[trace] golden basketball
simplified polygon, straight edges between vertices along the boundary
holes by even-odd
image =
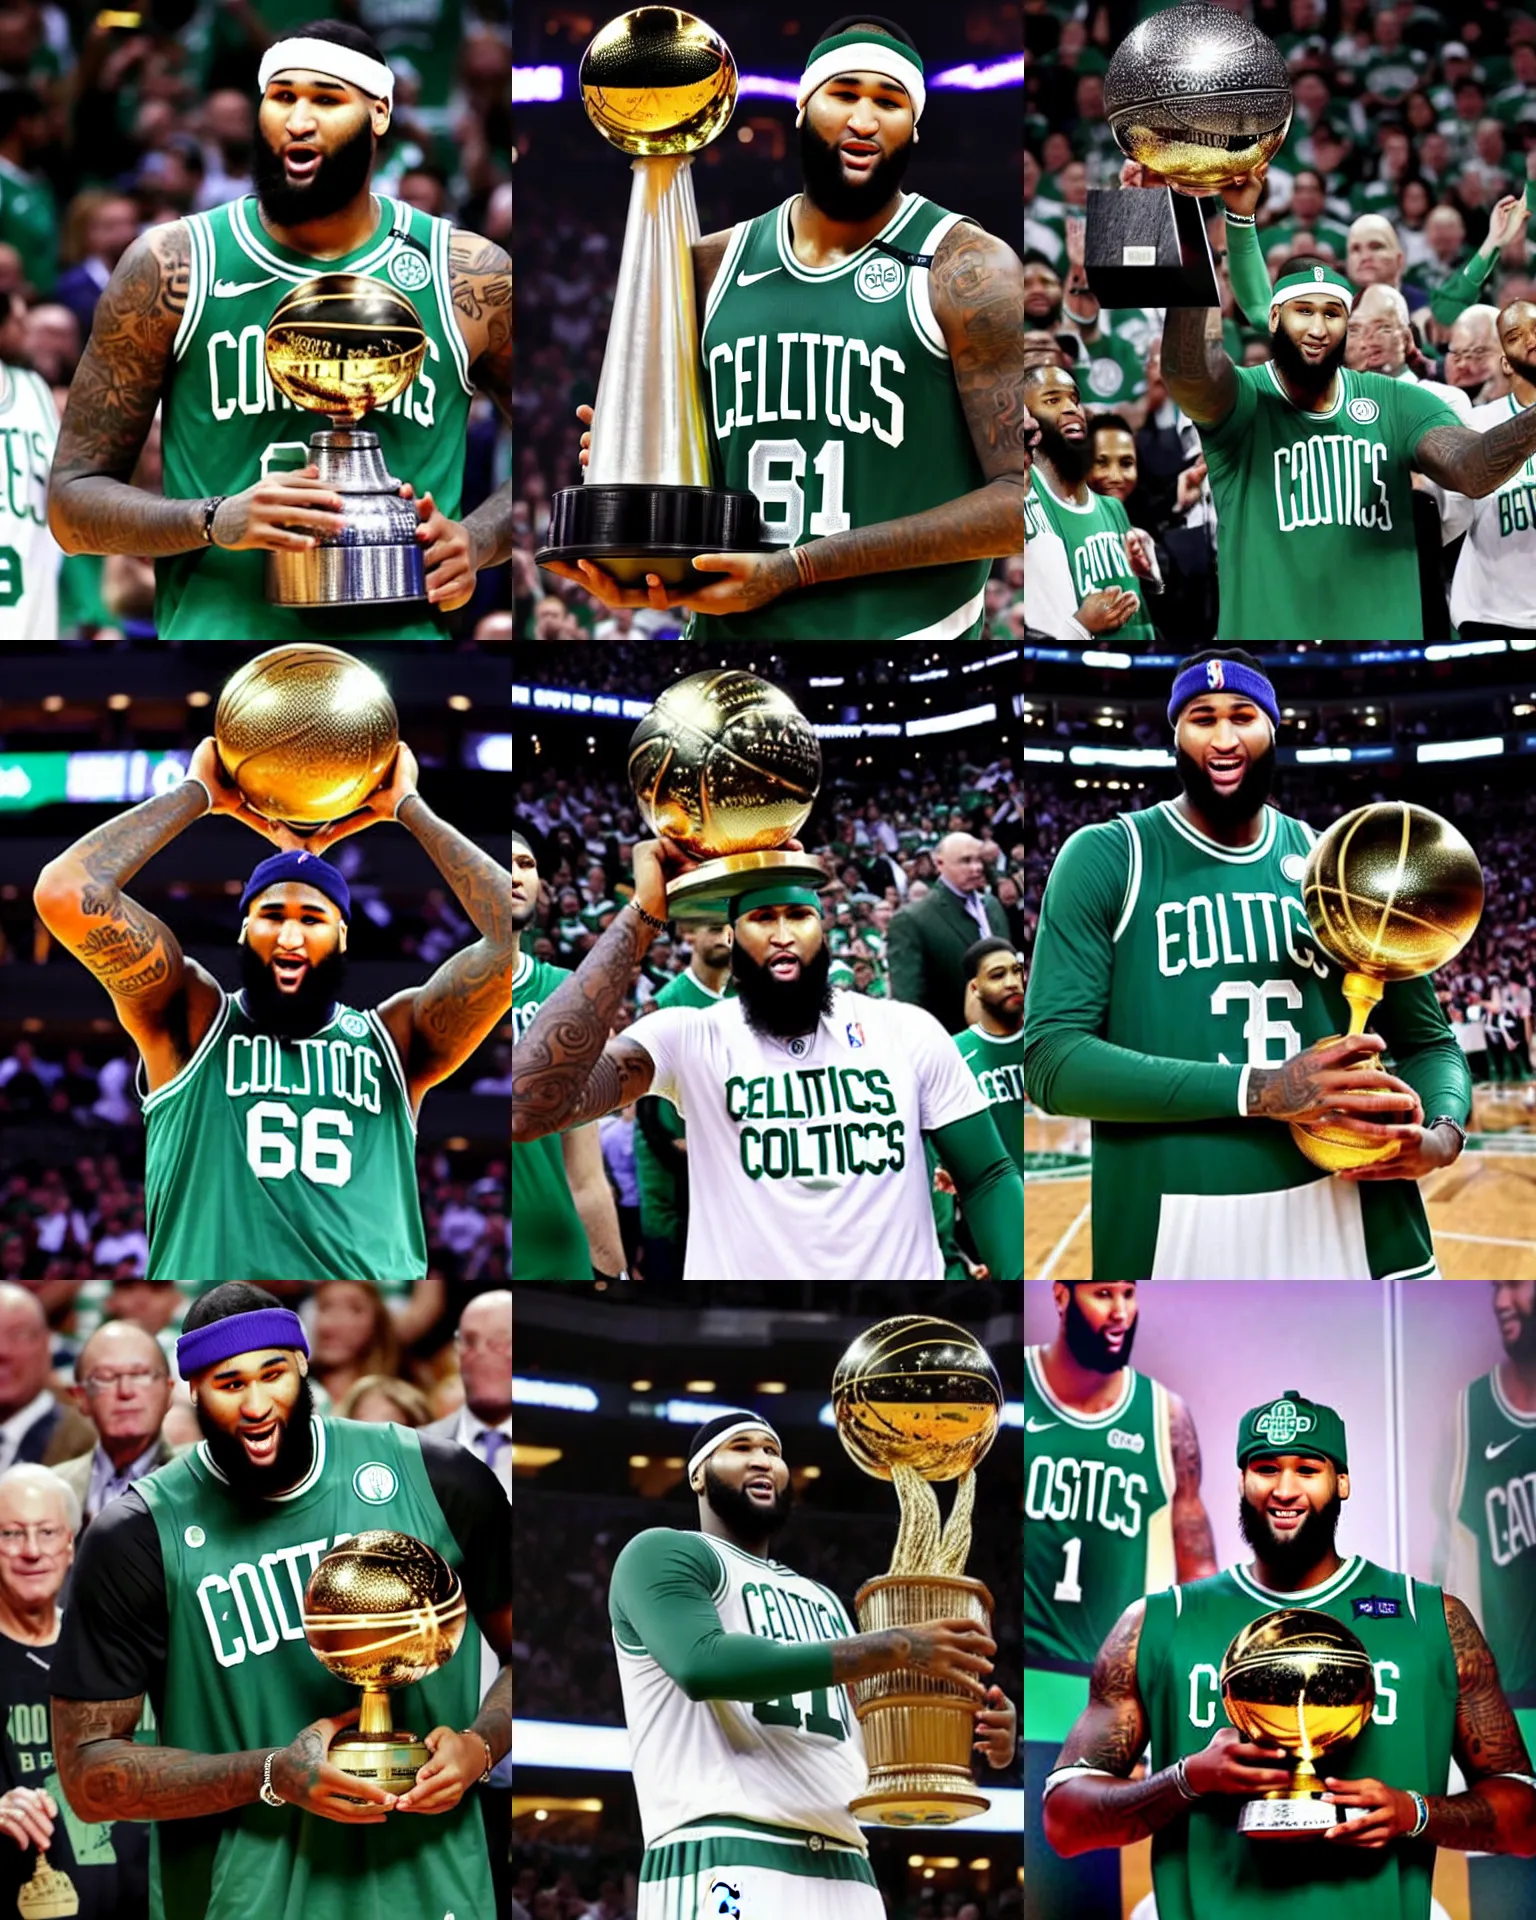
[[[1003,1399],[1000,1378],[991,1357],[974,1334],[957,1324],[925,1315],[895,1316],[868,1329],[845,1351],[834,1373],[830,1398],[841,1443],[859,1467],[876,1478],[890,1479],[893,1465],[911,1466],[931,1481],[952,1480],[975,1468],[991,1446],[1001,1418]]]
[[[459,1576],[433,1548],[413,1536],[389,1529],[360,1532],[324,1557],[310,1577],[304,1592],[302,1623],[311,1651],[338,1678],[367,1689],[387,1689],[413,1684],[445,1664],[459,1648],[467,1622],[467,1605]]]
[[[216,708],[214,732],[221,761],[251,806],[265,817],[303,829],[340,818],[360,807],[386,776],[398,746],[397,712],[387,688],[374,669],[338,649],[307,643],[273,648],[246,664],[225,685]]]
[[[605,25],[590,43],[580,63],[579,80],[583,104],[593,125],[613,146],[633,155],[685,154],[697,151],[716,138],[730,119],[737,93],[737,71],[727,45],[707,23],[687,11],[671,6],[644,6],[627,11]]]
[[[280,301],[266,327],[264,357],[274,385],[296,405],[357,421],[369,410],[386,405],[415,380],[427,352],[427,337],[417,308],[403,292],[387,282],[354,273],[321,274],[297,286]]]

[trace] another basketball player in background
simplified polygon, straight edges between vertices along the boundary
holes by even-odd
[[[1429,1914],[1436,1849],[1536,1856],[1536,1778],[1489,1649],[1467,1607],[1453,1595],[1335,1547],[1340,1510],[1351,1493],[1345,1426],[1336,1410],[1289,1391],[1243,1416],[1237,1443],[1241,1527],[1255,1557],[1251,1563],[1132,1602],[1110,1632],[1094,1663],[1087,1706],[1069,1735],[1045,1788],[1044,1827],[1051,1845],[1065,1857],[1124,1847],[1152,1835],[1153,1886],[1160,1914],[1198,1920],[1305,1920],[1321,1912],[1354,1920],[1421,1920]],[[1316,1841],[1269,1849],[1237,1827],[1234,1802],[1289,1788],[1294,1777],[1283,1748],[1252,1743],[1222,1718],[1217,1674],[1235,1634],[1261,1616],[1289,1606],[1319,1610],[1342,1622],[1363,1642],[1376,1673],[1376,1710],[1348,1751],[1349,1779],[1321,1770],[1335,1822]],[[1150,1738],[1160,1768],[1144,1782],[1127,1778]],[[1453,1754],[1468,1784],[1465,1792],[1445,1794]]]
[[[930,1620],[897,1630],[858,1633],[836,1593],[769,1557],[769,1545],[792,1511],[790,1473],[775,1429],[749,1409],[728,1409],[694,1432],[687,1449],[687,1482],[698,1498],[699,1531],[651,1527],[628,1541],[613,1567],[609,1605],[646,1853],[640,1876],[638,1920],[669,1920],[727,1910],[706,1897],[718,1876],[732,1889],[730,1911],[759,1920],[883,1920],[886,1909],[869,1863],[866,1838],[849,1805],[869,1784],[863,1738],[848,1689],[859,1678],[911,1669],[944,1679],[974,1697],[978,1750],[995,1769],[1008,1766],[1014,1752],[1016,1713],[999,1687],[984,1687],[996,1645],[973,1619]],[[774,1619],[797,1623],[792,1641],[768,1631]]]
[[[59,433],[59,415],[49,385],[33,368],[26,342],[26,305],[20,293],[0,293],[0,436],[4,443],[7,483],[0,491],[0,641],[58,638],[58,575],[63,556],[47,525],[48,475]]]
[[[696,568],[723,576],[701,590],[672,597],[656,574],[645,589],[622,587],[592,562],[550,568],[614,605],[686,606],[696,617],[689,630],[699,638],[979,638],[983,627],[985,583],[992,559],[1021,551],[1024,473],[1023,264],[1008,244],[902,187],[927,97],[923,61],[907,31],[879,15],[853,14],[832,22],[812,49],[796,95],[803,179],[802,192],[766,214],[701,239],[692,250],[718,483],[754,492],[763,506],[766,551],[696,555]]]
[[[1088,1674],[1111,1625],[1130,1603],[1171,1583],[1202,1579],[1218,1571],[1211,1526],[1201,1499],[1201,1456],[1195,1427],[1182,1398],[1129,1365],[1140,1317],[1136,1283],[1056,1284],[1052,1288],[1059,1326],[1051,1345],[1025,1348],[1025,1746],[1026,1863],[1031,1895],[1043,1920],[1121,1920],[1121,1863],[1106,1853],[1065,1868],[1044,1843],[1040,1800],[1055,1757],[1088,1700]]]
[[[186,781],[89,832],[42,869],[33,897],[44,924],[102,983],[142,1059],[150,1279],[211,1282],[235,1278],[417,1280],[426,1276],[426,1248],[414,1162],[415,1121],[424,1093],[464,1063],[509,1011],[515,945],[509,875],[490,856],[434,813],[416,790],[416,758],[402,742],[387,779],[360,810],[304,838],[255,814],[226,775],[210,737],[194,751]],[[347,882],[320,849],[379,821],[396,819],[422,845],[482,937],[445,960],[426,982],[363,1012],[341,1004],[351,903]],[[244,986],[233,995],[182,949],[171,929],[120,890],[152,855],[209,812],[239,817],[281,850],[257,866],[240,900],[239,956]]]
[[[1177,798],[1076,831],[1061,848],[1044,892],[1026,1009],[1026,1083],[1043,1110],[1093,1120],[1093,1278],[1438,1278],[1418,1179],[1460,1155],[1471,1104],[1470,1075],[1428,978],[1388,984],[1368,1032],[1344,1039],[1350,1024],[1338,967],[1315,943],[1299,885],[1315,833],[1268,805],[1281,712],[1272,685],[1249,653],[1222,647],[1181,662],[1168,705],[1182,789]],[[1299,1151],[1285,1123],[1329,1118],[1371,1141],[1399,1140],[1396,1157],[1330,1178]],[[1404,1121],[1373,1121],[1389,1091],[1401,1096]],[[1391,1053],[1396,1073],[1366,1069],[1361,1056]]]
[[[459,523],[468,405],[478,386],[511,422],[510,261],[498,246],[369,189],[380,140],[390,124],[395,79],[371,36],[351,24],[322,20],[274,42],[261,57],[254,195],[147,230],[125,252],[96,308],[91,337],[71,387],[49,489],[49,525],[66,552],[120,553],[156,558],[156,631],[171,639],[434,638],[445,630],[441,616],[471,599],[476,571],[511,554],[511,483]],[[369,415],[387,468],[416,493],[429,605],[306,609],[269,605],[263,597],[263,551],[314,548],[318,535],[340,530],[342,499],[311,467],[293,470],[317,419],[276,394],[262,362],[266,323],[295,285],[331,273],[365,274],[408,296],[424,325],[428,353],[420,376],[394,403]],[[157,405],[163,401],[164,498],[128,483]]]

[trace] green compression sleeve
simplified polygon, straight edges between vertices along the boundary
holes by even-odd
[[[1228,253],[1228,269],[1235,299],[1252,326],[1268,331],[1268,317],[1272,290],[1256,230],[1253,225],[1236,222],[1229,216],[1226,226]]]
[[[929,1136],[956,1185],[957,1197],[979,1253],[993,1280],[1023,1280],[1023,1187],[1021,1174],[1002,1143],[991,1111],[983,1111],[945,1125]]]
[[[827,1687],[833,1683],[831,1643],[821,1639],[790,1646],[750,1634],[726,1632],[717,1611],[716,1596],[722,1589],[721,1562],[701,1534],[658,1528],[639,1534],[624,1547],[615,1565],[609,1596],[610,1617],[619,1646],[630,1653],[648,1652],[691,1700],[764,1701]]]

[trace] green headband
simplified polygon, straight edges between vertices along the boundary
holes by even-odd
[[[1291,1453],[1316,1454],[1332,1460],[1341,1472],[1348,1472],[1347,1446],[1344,1422],[1335,1409],[1302,1397],[1297,1390],[1287,1389],[1281,1398],[1250,1409],[1240,1422],[1236,1462],[1241,1468],[1252,1455],[1263,1453]]]
[[[1276,284],[1271,295],[1271,309],[1297,298],[1328,295],[1342,299],[1347,307],[1352,307],[1357,291],[1342,273],[1320,264],[1285,275]]]
[[[914,125],[921,118],[926,96],[923,60],[914,48],[873,26],[853,29],[827,37],[812,49],[796,92],[797,126],[803,118],[806,104],[813,93],[840,72],[869,69],[900,83],[912,102]]]
[[[756,908],[783,905],[806,906],[820,913],[821,907],[818,894],[810,887],[788,882],[771,882],[761,887],[742,892],[728,900],[727,917],[733,921],[743,913]]]

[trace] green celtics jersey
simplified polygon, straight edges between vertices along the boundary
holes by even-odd
[[[1522,1412],[1513,1405],[1496,1370],[1468,1384],[1459,1398],[1456,1457],[1450,1501],[1453,1548],[1445,1585],[1476,1614],[1499,1667],[1502,1686],[1520,1711],[1528,1740],[1536,1739],[1536,1571],[1536,1412]]]
[[[1463,424],[1443,401],[1419,388],[1370,372],[1338,370],[1332,404],[1321,412],[1307,412],[1292,403],[1270,363],[1235,369],[1237,402],[1218,426],[1200,426],[1221,535],[1218,637],[1223,641],[1421,639],[1422,613],[1409,471],[1420,439],[1433,428]]]
[[[997,1036],[974,1024],[955,1038],[956,1044],[992,1108],[1003,1143],[1023,1173],[1024,1096],[1023,1029],[1010,1036]]]
[[[962,409],[947,346],[930,304],[928,264],[959,219],[918,195],[906,195],[882,233],[858,253],[834,265],[812,269],[798,260],[792,244],[791,201],[734,229],[709,294],[701,339],[715,472],[724,486],[752,491],[762,504],[766,544],[785,547],[935,508],[985,484]],[[751,614],[694,618],[693,636],[709,640],[977,638],[989,565],[984,558],[843,580],[785,596]]]
[[[155,1522],[163,1565],[169,1624],[161,1738],[165,1745],[218,1754],[286,1746],[309,1721],[345,1710],[358,1696],[320,1664],[306,1642],[301,1617],[304,1585],[323,1555],[361,1531],[396,1529],[423,1541],[457,1569],[465,1559],[427,1476],[417,1435],[403,1426],[316,1418],[315,1465],[293,1491],[266,1502],[235,1501],[202,1443],[136,1484]],[[152,1828],[151,1920],[351,1920],[358,1914],[426,1920],[491,1914],[492,1890],[484,1830],[476,1796],[470,1792],[451,1811],[428,1819],[392,1816],[379,1825],[349,1826],[257,1801],[212,1819],[159,1821]],[[482,1637],[471,1615],[456,1655],[428,1678],[389,1694],[393,1724],[422,1733],[438,1725],[467,1728],[480,1710]]]
[[[1045,519],[1064,542],[1078,605],[1092,592],[1115,587],[1135,594],[1142,609],[1114,633],[1116,645],[1156,638],[1147,612],[1143,585],[1132,567],[1125,541],[1131,527],[1124,505],[1116,497],[1089,492],[1083,504],[1059,496],[1037,465],[1032,493],[1037,496]]]
[[[144,1098],[148,1278],[199,1281],[294,1279],[420,1279],[426,1275],[426,1248],[414,1163],[415,1124],[400,1056],[377,1013],[337,1005],[324,1028],[299,1040],[258,1029],[239,993],[226,996],[201,1044],[179,1074]]]
[[[550,1134],[533,1141],[513,1143],[510,1150],[513,1202],[513,1270],[516,1280],[589,1280],[593,1271],[588,1240],[570,1191],[565,1169],[561,1134]],[[521,954],[513,978],[513,1025],[514,1047],[545,1001],[571,975],[569,971]]]
[[[46,502],[48,478],[58,437],[58,415],[48,383],[37,372],[0,362],[0,450],[5,468],[0,480],[0,641],[35,639],[56,640],[63,631],[58,622],[60,551],[48,528]]]
[[[176,337],[163,405],[164,490],[168,498],[193,499],[242,491],[273,472],[295,471],[306,465],[312,433],[327,426],[327,417],[296,407],[273,387],[264,362],[265,328],[277,306],[296,286],[316,275],[347,272],[378,279],[407,295],[421,317],[428,349],[419,377],[387,407],[368,414],[365,426],[377,434],[387,470],[422,497],[429,489],[447,517],[458,517],[471,384],[466,344],[453,315],[448,272],[450,225],[381,195],[379,221],[370,239],[347,256],[318,261],[272,239],[251,196],[187,217],[192,259],[185,310]],[[301,640],[430,639],[444,632],[442,617],[420,604],[306,610],[273,606],[264,599],[264,552],[204,547],[156,561],[156,626],[161,639]]]
[[[1045,891],[1026,1006],[1027,1046],[1042,1034],[1095,1035],[1110,1045],[1102,1069],[1146,1070],[1128,1119],[1094,1117],[1092,1180],[1093,1277],[1097,1279],[1192,1278],[1425,1278],[1436,1272],[1426,1215],[1416,1182],[1349,1183],[1331,1179],[1300,1153],[1286,1124],[1245,1117],[1249,1070],[1275,1066],[1350,1023],[1338,966],[1318,947],[1302,904],[1300,882],[1314,835],[1306,824],[1265,807],[1256,843],[1236,849],[1206,837],[1171,801],[1075,832],[1059,854]],[[1371,1021],[1406,1076],[1445,1075],[1463,1086],[1465,1069],[1427,979],[1390,984]],[[1155,1074],[1159,1104],[1199,1070],[1214,1090],[1199,1119],[1152,1118],[1147,1086]],[[1045,1111],[1093,1111],[1081,1102],[1062,1107],[1047,1069],[1031,1062],[1031,1090]]]
[[[1241,1567],[1149,1597],[1137,1655],[1137,1686],[1149,1718],[1153,1771],[1202,1750],[1227,1722],[1217,1679],[1224,1655],[1236,1633],[1263,1614],[1289,1607],[1321,1610],[1341,1621],[1363,1642],[1375,1669],[1375,1707],[1371,1720],[1351,1747],[1335,1749],[1323,1771],[1440,1796],[1447,1790],[1458,1683],[1440,1589],[1353,1555],[1324,1583],[1297,1593],[1271,1592]],[[1237,1831],[1238,1796],[1219,1794],[1202,1798],[1153,1838],[1152,1865],[1158,1920],[1308,1920],[1321,1913],[1356,1920],[1429,1920],[1435,1848],[1401,1839],[1380,1850],[1303,1840],[1287,1844],[1257,1842]]]
[[[642,1232],[648,1238],[673,1238],[680,1229],[675,1176],[664,1164],[639,1125],[634,1132],[635,1169],[639,1188]],[[734,994],[734,983],[728,979],[722,992],[714,992],[697,977],[691,966],[670,980],[655,996],[654,1005],[659,1008],[680,1005],[704,1009]],[[664,1132],[676,1140],[686,1133],[684,1118],[669,1101],[655,1099],[655,1115]]]
[[[1098,1413],[1087,1414],[1057,1399],[1045,1376],[1043,1347],[1025,1347],[1025,1632],[1031,1654],[1086,1674],[1117,1618],[1132,1601],[1173,1581],[1175,1574],[1170,1506],[1175,1484],[1167,1390],[1129,1365],[1121,1370],[1119,1394],[1113,1404]]]

